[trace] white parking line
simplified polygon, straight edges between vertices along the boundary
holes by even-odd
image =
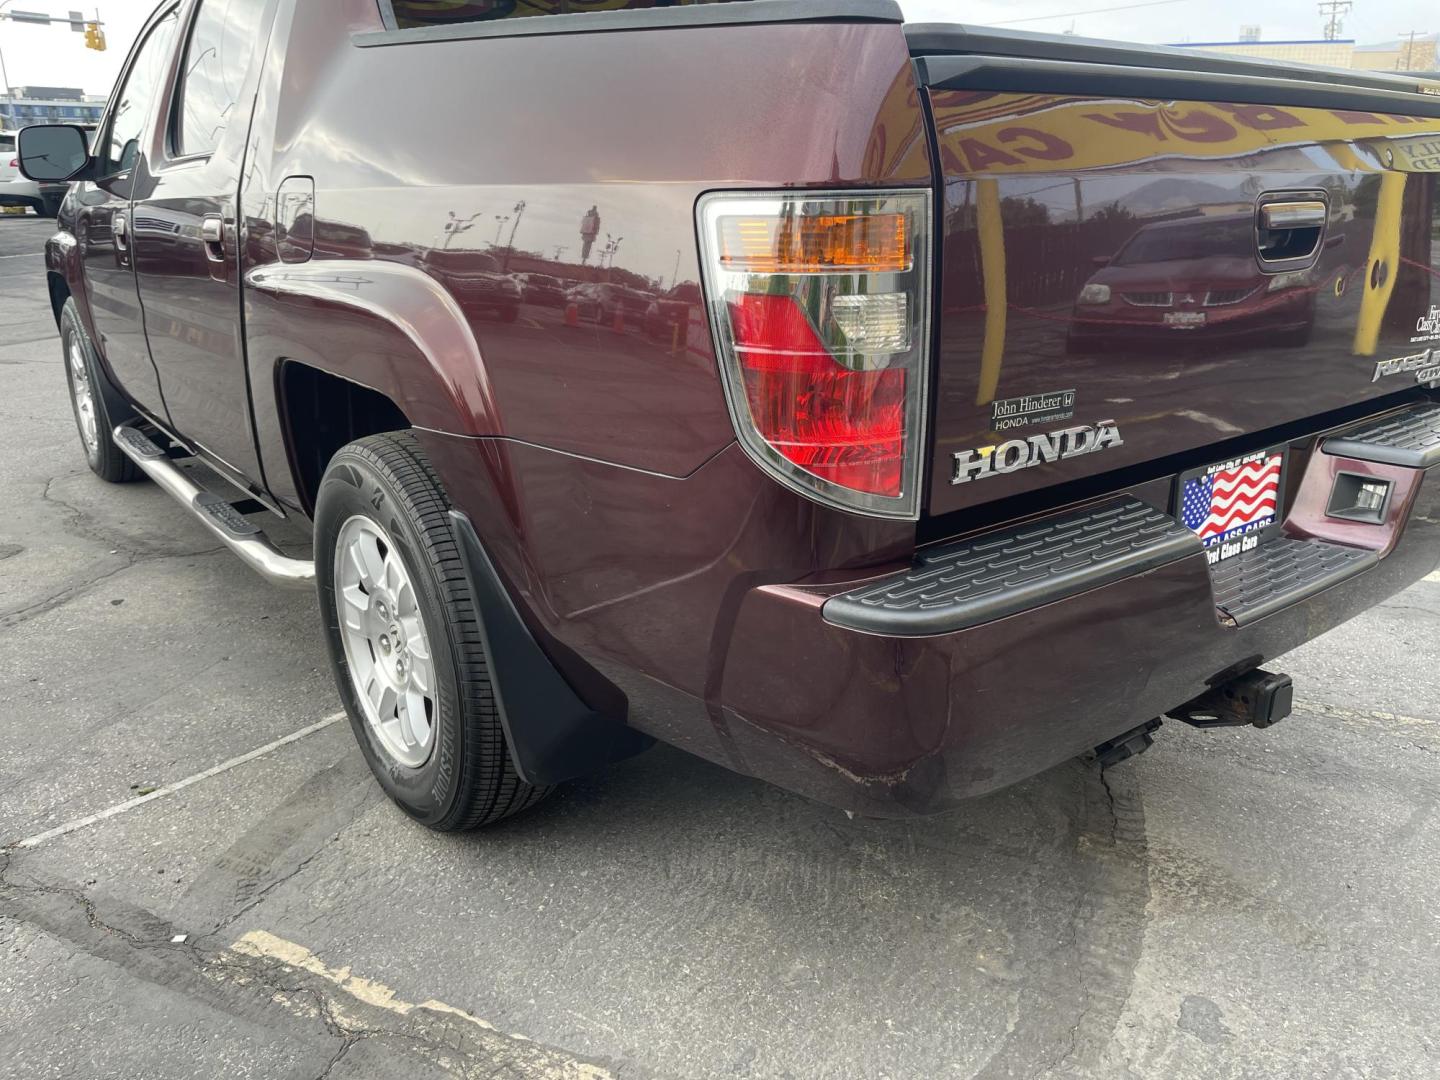
[[[0,259],[32,258],[43,257],[45,253],[42,252],[38,253],[26,253],[6,255],[0,255]]]
[[[1437,571],[1425,576],[1422,580],[1429,582],[1440,582],[1440,570]]]
[[[265,755],[276,749],[298,741],[335,723],[347,715],[341,711],[255,749],[173,783],[163,785],[150,792],[114,805],[98,812],[75,819],[21,840],[3,846],[7,848],[26,849],[111,818],[154,800],[173,794],[203,780],[210,778]]]

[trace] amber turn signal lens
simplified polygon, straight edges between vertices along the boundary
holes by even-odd
[[[839,271],[880,272],[904,272],[910,268],[905,215],[900,213],[766,217],[726,216],[719,221],[720,265],[727,270],[760,274],[806,273]]]

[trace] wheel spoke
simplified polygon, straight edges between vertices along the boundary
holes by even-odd
[[[371,534],[363,533],[351,542],[349,552],[360,581],[368,592],[373,592],[378,584],[383,574],[383,565],[375,537]]]
[[[418,614],[401,616],[399,621],[405,636],[410,655],[420,661],[427,662],[431,660],[431,653],[424,630],[423,624]]]
[[[422,659],[417,657],[412,647],[411,654],[412,658],[411,677],[411,682],[415,689],[426,696],[433,694],[434,684],[433,665],[428,656]]]
[[[402,707],[402,714],[410,742],[419,747],[427,745],[430,740],[430,725],[425,708],[424,697],[418,693],[411,691],[405,694]]]
[[[344,586],[339,592],[343,601],[341,611],[343,625],[352,631],[368,637],[371,611],[371,598],[356,583]]]

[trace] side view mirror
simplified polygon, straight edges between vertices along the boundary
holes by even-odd
[[[18,136],[18,161],[20,170],[26,178],[39,182],[65,182],[75,178],[87,168],[90,158],[86,136],[81,128],[68,125],[33,125],[21,129]]]
[[[1092,257],[1091,261],[1094,266],[1099,267],[1104,267],[1109,265],[1112,260],[1112,256],[1108,255],[1098,255]]]

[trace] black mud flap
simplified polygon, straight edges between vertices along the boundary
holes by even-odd
[[[480,610],[480,630],[498,712],[517,774],[531,785],[546,786],[583,775],[648,749],[655,740],[627,726],[623,720],[596,712],[580,698],[537,643],[502,584],[467,515],[451,509],[450,514],[467,573],[473,583]]]

